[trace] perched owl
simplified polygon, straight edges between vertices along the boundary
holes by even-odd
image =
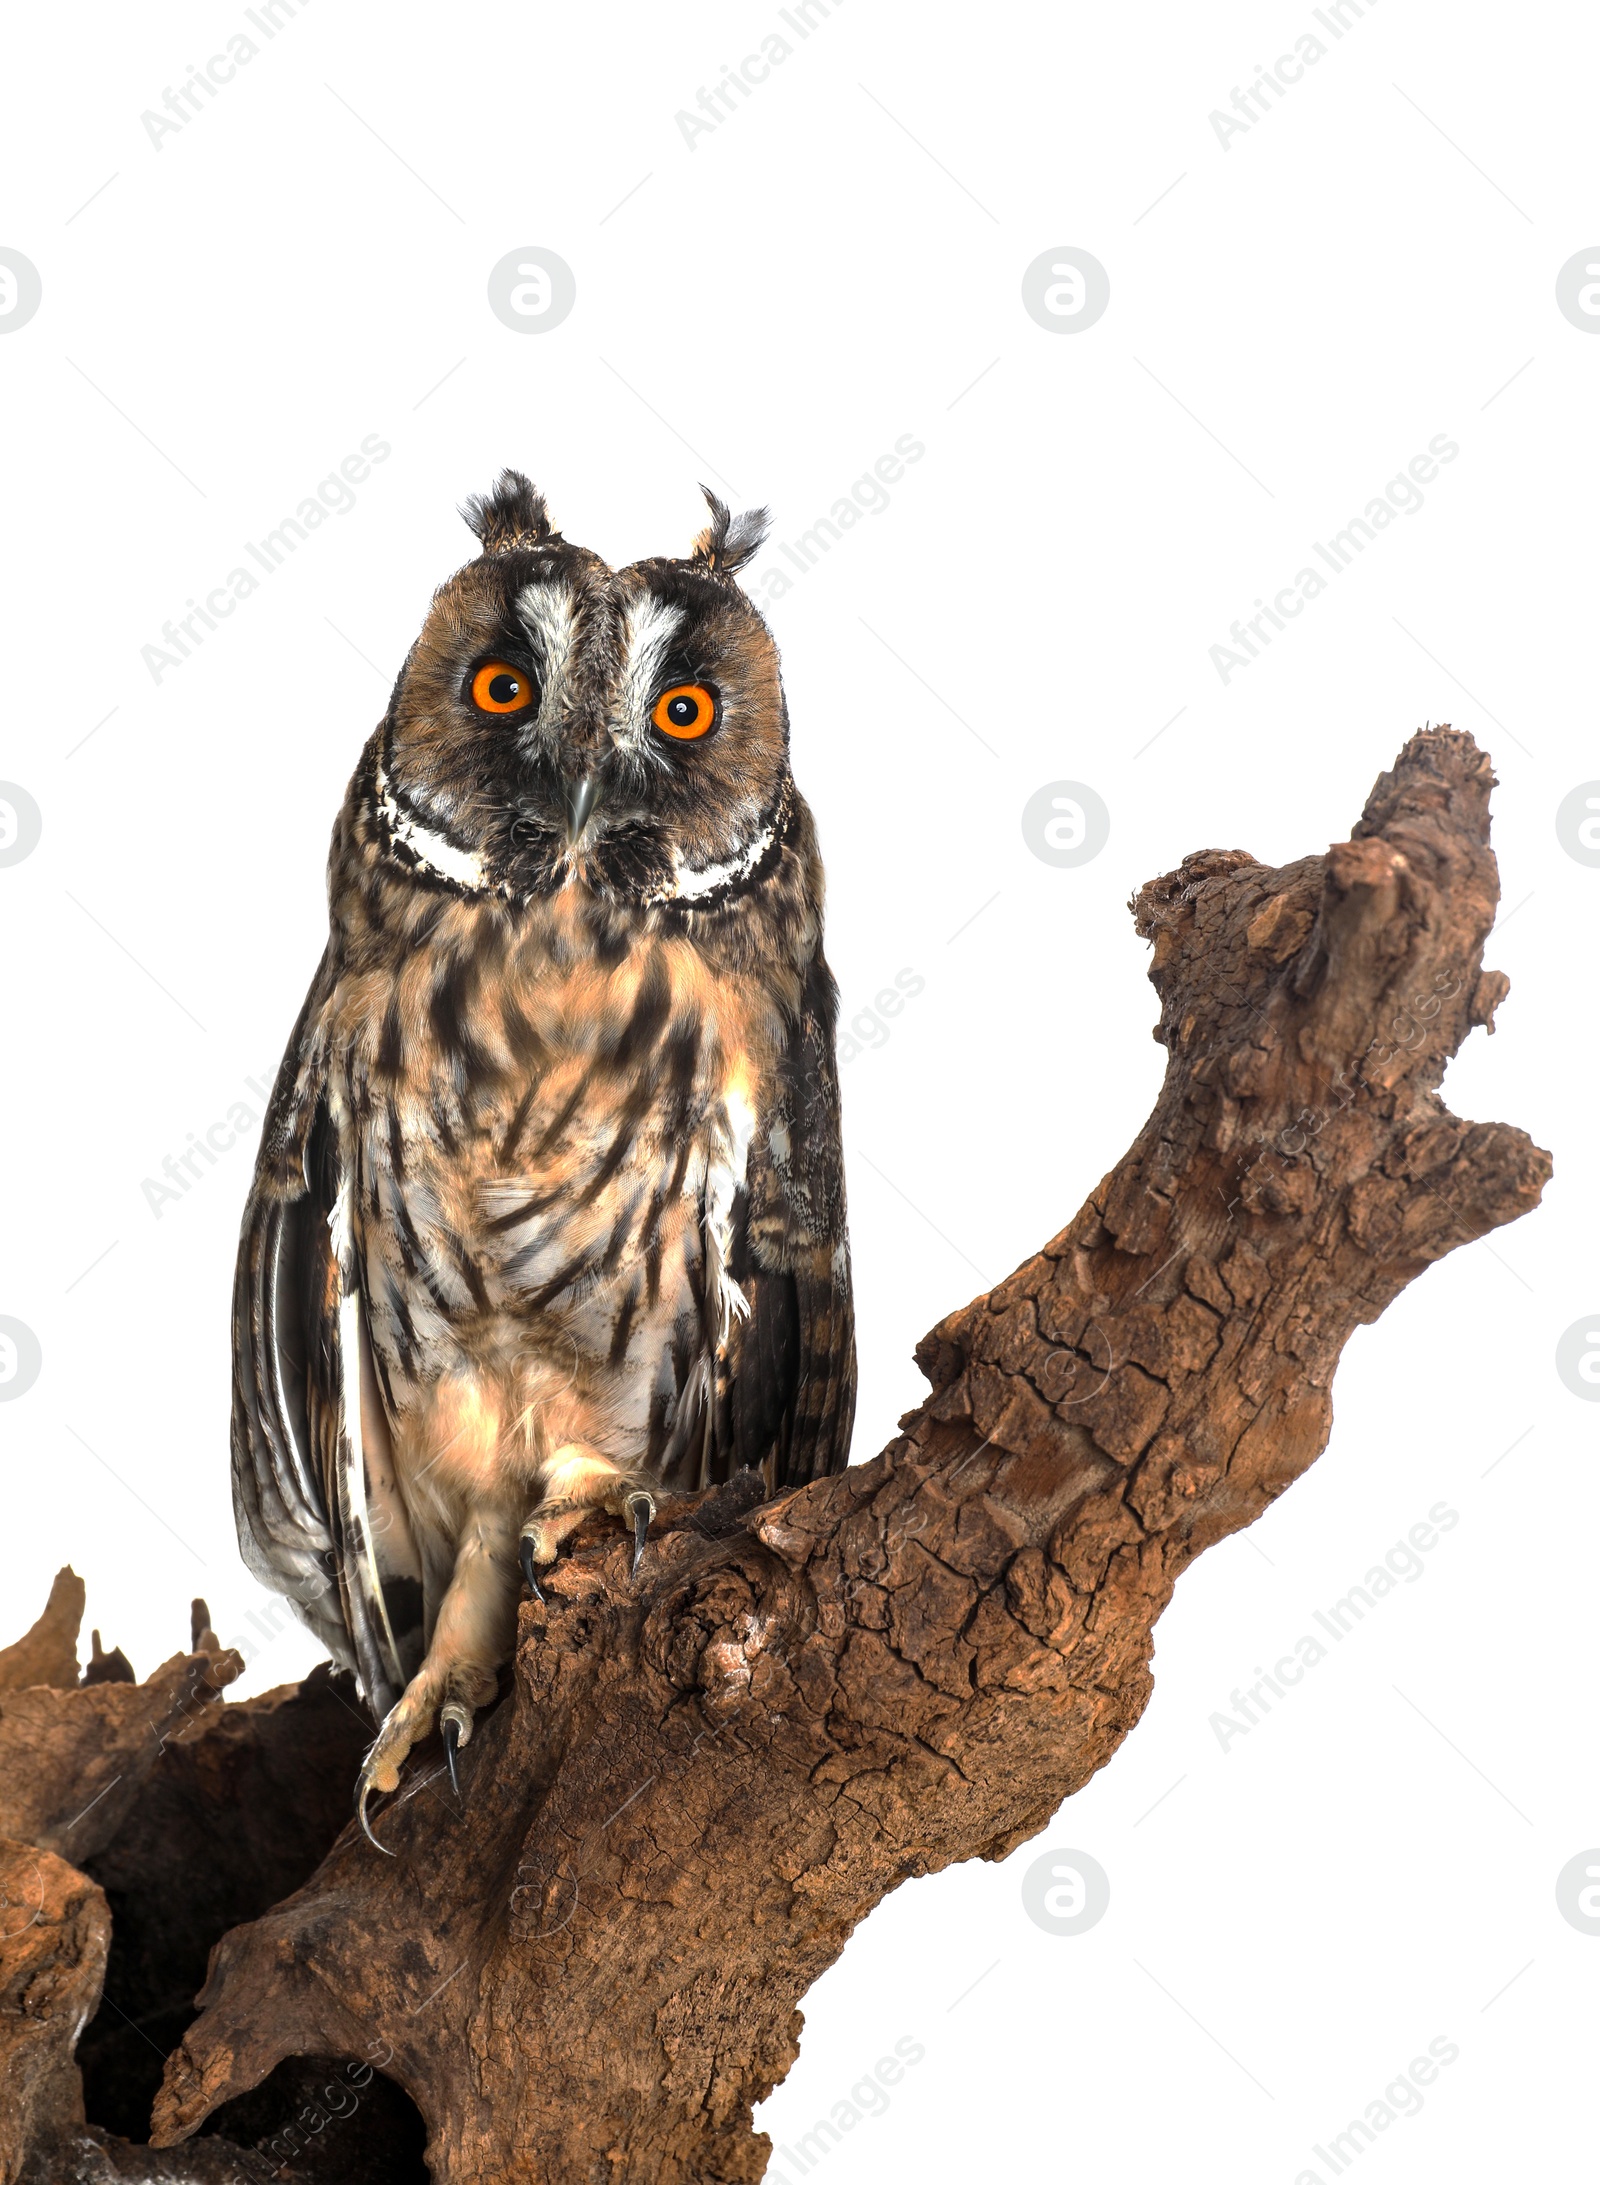
[[[234,1305],[233,1484],[242,1554],[360,1681],[382,1724],[358,1781],[359,1815],[437,1722],[451,1767],[513,1649],[520,1570],[528,1585],[591,1508],[631,1521],[639,1560],[657,1489],[696,1490],[753,1465],[774,1489],[843,1468],[853,1423],[855,1362],[835,1054],[836,991],[822,953],[822,872],[812,819],[790,776],[787,714],[772,637],[734,578],[764,536],[765,511],[733,520],[718,499],[689,556],[613,568],[553,530],[541,494],[512,471],[463,511],[483,551],[440,589],[351,781],[329,853],[330,940],[280,1067],[243,1224]]]

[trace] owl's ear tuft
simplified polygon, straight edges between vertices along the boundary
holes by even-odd
[[[700,488],[711,514],[711,522],[697,535],[687,561],[713,575],[730,577],[756,554],[767,536],[770,525],[770,514],[765,506],[731,518],[728,506],[703,483]]]
[[[487,554],[524,550],[561,540],[551,524],[544,496],[523,473],[507,468],[501,474],[489,495],[471,495],[459,511]]]

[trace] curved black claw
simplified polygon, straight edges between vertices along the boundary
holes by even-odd
[[[531,1538],[525,1535],[520,1538],[519,1559],[524,1579],[533,1598],[543,1603],[545,1599],[536,1577]]]
[[[454,1796],[459,1804],[461,1795],[457,1763],[457,1753],[460,1741],[460,1726],[452,1716],[443,1719],[442,1732],[444,1749]]]
[[[628,1497],[625,1507],[633,1519],[634,1533],[634,1551],[630,1576],[636,1574],[647,1538],[648,1527],[655,1514],[655,1503],[648,1493],[639,1490]]]
[[[354,1804],[354,1809],[363,1833],[375,1848],[388,1857],[397,1855],[377,1839],[367,1818],[366,1804],[371,1792],[371,1784],[364,1766],[357,1783]]]

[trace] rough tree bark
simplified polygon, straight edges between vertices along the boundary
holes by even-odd
[[[960,1859],[1005,1855],[1105,1763],[1147,1703],[1152,1627],[1191,1557],[1251,1521],[1316,1458],[1330,1431],[1329,1385],[1343,1345],[1429,1263],[1534,1206],[1551,1164],[1518,1130],[1457,1121],[1436,1093],[1447,1060],[1507,991],[1480,963],[1498,892],[1487,827],[1491,769],[1469,736],[1444,728],[1419,733],[1376,785],[1352,840],[1278,870],[1237,851],[1198,852],[1135,898],[1170,1060],[1157,1106],[1134,1145],[1067,1228],[993,1292],[952,1313],[917,1349],[932,1391],[881,1455],[841,1476],[764,1503],[751,1480],[665,1508],[635,1583],[617,1529],[593,1520],[550,1580],[548,1605],[524,1604],[509,1694],[463,1755],[463,1810],[426,1752],[377,1824],[396,1857],[382,1859],[348,1827],[302,1889],[217,1944],[197,2018],[167,2065],[153,2143],[170,2148],[290,2057],[377,2059],[421,2109],[436,2181],[755,2181],[769,2152],[750,2115],[796,2058],[800,1999],[887,1890]]]

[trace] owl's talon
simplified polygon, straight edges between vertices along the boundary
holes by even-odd
[[[445,1754],[454,1795],[459,1805],[461,1795],[457,1764],[457,1750],[468,1741],[471,1735],[472,1719],[470,1711],[459,1701],[450,1701],[441,1709],[439,1719]]]
[[[519,1541],[519,1560],[524,1580],[532,1597],[541,1603],[546,1601],[536,1578],[532,1537],[524,1532]]]
[[[656,1512],[654,1498],[645,1490],[636,1490],[625,1497],[624,1514],[632,1518],[634,1530],[634,1551],[630,1575],[636,1575],[646,1542],[648,1527]]]
[[[386,1715],[361,1763],[354,1807],[363,1832],[375,1847],[388,1856],[397,1856],[375,1836],[367,1817],[367,1803],[372,1794],[387,1795],[399,1790],[402,1770],[417,1740],[427,1734],[435,1719],[435,1706],[442,1678],[430,1677],[425,1672],[418,1675]]]
[[[367,1816],[366,1806],[373,1789],[372,1777],[368,1767],[364,1765],[358,1778],[354,1802],[355,1812],[363,1833],[374,1847],[387,1856],[397,1856],[394,1852],[380,1842],[375,1835]]]

